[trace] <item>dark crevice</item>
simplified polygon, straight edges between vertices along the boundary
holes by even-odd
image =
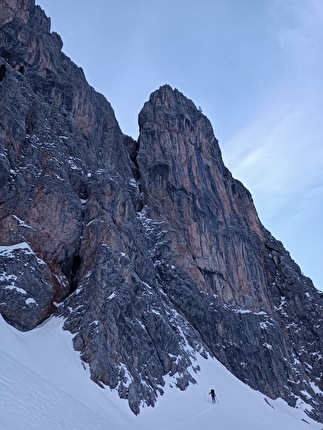
[[[131,161],[132,161],[132,172],[134,176],[134,177],[138,182],[140,179],[140,173],[139,166],[137,160],[137,156],[139,152],[139,142],[135,140],[128,136],[124,136],[124,143],[125,145]]]
[[[6,74],[7,70],[7,68],[5,64],[2,64],[0,67],[0,81],[1,83]]]
[[[273,252],[273,251],[279,254],[280,254],[280,251],[274,248],[268,244],[266,243],[264,243],[265,247],[269,252]]]
[[[137,158],[139,151],[140,146],[139,141],[135,141],[135,140],[128,136],[124,135],[123,137],[124,143],[130,159],[131,161],[131,168],[133,176],[136,181],[138,185],[138,189],[141,196],[140,201],[136,200],[136,205],[135,203],[136,211],[140,212],[144,206],[144,203],[142,198],[142,194],[143,192],[140,180],[141,178],[140,170]]]
[[[76,290],[77,286],[77,273],[82,261],[80,256],[78,255],[77,255],[73,257],[72,268],[70,279],[70,285],[69,294],[71,294]]]

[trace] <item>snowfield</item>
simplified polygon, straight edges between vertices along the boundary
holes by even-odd
[[[312,420],[303,412],[308,406],[299,400],[297,408],[292,408],[280,399],[274,401],[251,389],[232,375],[216,360],[199,358],[195,365],[199,364],[202,370],[194,376],[198,383],[183,392],[174,387],[174,382],[169,378],[164,388],[165,394],[159,398],[155,407],[144,407],[138,417],[130,411],[127,401],[119,399],[116,391],[101,388],[90,380],[88,368],[82,364],[79,354],[73,350],[71,333],[62,330],[63,319],[53,317],[34,330],[24,333],[18,331],[6,323],[0,315],[0,331],[1,335],[0,354],[0,430],[173,430],[194,430],[202,428],[228,430],[323,430],[323,425]],[[211,388],[215,388],[219,402],[213,405],[208,394]]]

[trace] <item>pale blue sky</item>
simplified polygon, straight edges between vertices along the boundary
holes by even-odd
[[[53,30],[60,34],[64,44],[63,51],[82,67],[89,82],[96,90],[104,94],[113,106],[123,132],[137,138],[137,115],[152,91],[166,83],[177,88],[201,107],[210,120],[220,144],[225,162],[235,177],[242,181],[251,192],[261,220],[277,239],[282,241],[304,273],[312,279],[317,288],[323,289],[322,253],[323,227],[323,135],[322,131],[323,91],[323,0],[117,0],[36,0],[51,18]]]

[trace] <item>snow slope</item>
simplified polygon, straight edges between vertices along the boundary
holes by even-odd
[[[300,401],[297,408],[291,408],[282,400],[272,400],[246,386],[231,374],[217,360],[198,358],[198,363],[202,370],[196,374],[197,384],[182,392],[175,388],[173,382],[170,378],[165,385],[165,394],[161,396],[154,408],[145,407],[137,418],[130,410],[125,400],[120,400],[115,391],[100,388],[89,379],[88,369],[82,364],[78,353],[73,350],[71,334],[62,330],[63,319],[53,317],[33,331],[24,333],[18,331],[6,323],[0,315],[0,430],[131,430],[196,430],[200,426],[225,430],[323,430],[323,425],[312,421],[303,411],[307,406]],[[213,406],[207,394],[213,386],[216,390],[219,402]]]

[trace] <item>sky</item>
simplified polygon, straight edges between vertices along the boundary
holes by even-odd
[[[323,105],[323,0],[191,0],[94,0],[35,0],[51,18],[52,30],[60,34],[64,43],[63,50],[78,66],[82,67],[89,83],[106,97],[114,109],[122,131],[134,138],[138,137],[137,117],[144,103],[152,92],[166,83],[179,90],[196,104],[210,120],[218,139],[225,163],[235,178],[239,179],[251,192],[260,218],[265,227],[281,241],[305,274],[312,279],[316,287],[323,290],[322,252],[323,230],[323,134],[321,129]]]
[[[205,359],[197,355],[195,365],[199,364],[202,370],[194,376],[198,383],[183,392],[174,387],[174,381],[169,377],[164,387],[164,395],[159,398],[154,408],[145,407],[137,417],[131,412],[126,400],[120,400],[115,390],[103,389],[90,380],[88,366],[81,362],[79,353],[73,350],[72,334],[62,329],[63,320],[54,316],[30,332],[20,332],[6,323],[0,314],[0,330],[1,334],[0,353],[1,370],[0,375],[0,426],[2,430],[152,430],[196,430],[196,428],[219,428],[223,430],[310,430],[321,430],[322,425],[310,419],[303,410],[310,407],[298,399],[296,408],[291,408],[281,399],[273,400],[247,386],[236,378],[215,359]],[[211,387],[215,388],[217,400],[213,406],[209,394]]]

